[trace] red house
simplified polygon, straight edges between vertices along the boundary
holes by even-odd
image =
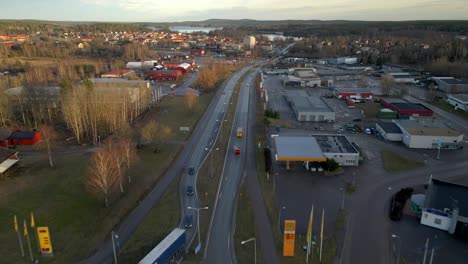
[[[41,135],[39,131],[30,131],[12,130],[8,137],[5,143],[5,141],[0,141],[0,145],[6,147],[10,146],[23,145],[33,145],[37,143],[41,140]]]

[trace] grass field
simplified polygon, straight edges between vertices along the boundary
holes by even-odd
[[[29,263],[26,257],[21,259],[17,237],[12,228],[13,215],[16,214],[20,222],[29,216],[30,211],[34,211],[37,224],[49,226],[54,250],[54,258],[41,259],[41,263],[73,263],[89,255],[97,245],[107,237],[112,229],[138,202],[142,197],[158,180],[160,176],[176,156],[182,146],[178,141],[187,139],[189,133],[179,133],[179,126],[188,126],[192,129],[210,101],[213,94],[199,96],[198,105],[192,112],[188,112],[183,105],[183,97],[165,97],[160,106],[160,111],[156,110],[150,111],[140,123],[153,118],[160,123],[170,127],[173,132],[164,143],[158,145],[160,152],[154,155],[152,146],[145,146],[138,151],[139,162],[131,171],[134,181],[125,191],[124,195],[119,195],[108,209],[103,206],[103,202],[89,195],[85,190],[84,181],[87,170],[87,164],[90,154],[70,154],[56,155],[56,168],[51,169],[48,165],[47,157],[37,155],[22,157],[21,166],[10,178],[0,180],[0,230],[0,253],[5,263]],[[180,205],[177,199],[172,207]],[[175,224],[170,218],[167,223]],[[34,248],[36,240],[32,239],[32,243]]]
[[[118,257],[118,263],[136,263],[144,257],[149,252],[175,228],[176,228],[180,215],[180,208],[178,187],[179,185],[179,178],[177,178],[164,193],[159,202],[149,213],[145,218],[136,231],[122,249]]]
[[[376,119],[378,114],[378,111],[382,108],[380,103],[378,103],[370,101],[371,102],[359,103],[355,104],[355,108],[363,110],[366,119]]]
[[[247,185],[247,180],[245,177],[240,189],[240,194],[238,202],[237,211],[237,216],[236,229],[234,237],[234,245],[237,259],[238,263],[249,263],[253,262],[254,256],[255,254],[253,242],[248,242],[250,243],[241,246],[241,242],[249,239],[256,236],[255,231],[255,222],[254,213],[251,202],[248,192]],[[262,263],[261,258],[261,253],[260,248],[259,241],[257,241],[257,263]]]
[[[384,169],[389,172],[397,172],[401,171],[408,170],[424,166],[424,163],[419,161],[410,159],[406,157],[404,157],[396,153],[389,151],[383,151],[382,154],[383,161],[384,165]]]
[[[454,106],[443,100],[437,100],[430,102],[430,103],[441,109],[455,114],[465,119],[468,119],[468,112],[458,109],[459,110],[455,110]]]

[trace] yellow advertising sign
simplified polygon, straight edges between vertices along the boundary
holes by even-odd
[[[284,225],[284,230],[283,251],[283,256],[294,256],[295,233],[296,227],[296,221],[294,220],[285,220]]]
[[[48,227],[37,227],[37,231],[40,247],[41,254],[46,255],[52,255],[53,253],[53,251]]]

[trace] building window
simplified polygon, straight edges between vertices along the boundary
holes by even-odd
[[[441,225],[442,222],[441,219],[437,218],[434,219],[434,224]]]

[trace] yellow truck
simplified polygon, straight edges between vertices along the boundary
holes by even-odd
[[[238,127],[236,133],[237,137],[240,138],[243,136],[243,128],[242,127]]]

